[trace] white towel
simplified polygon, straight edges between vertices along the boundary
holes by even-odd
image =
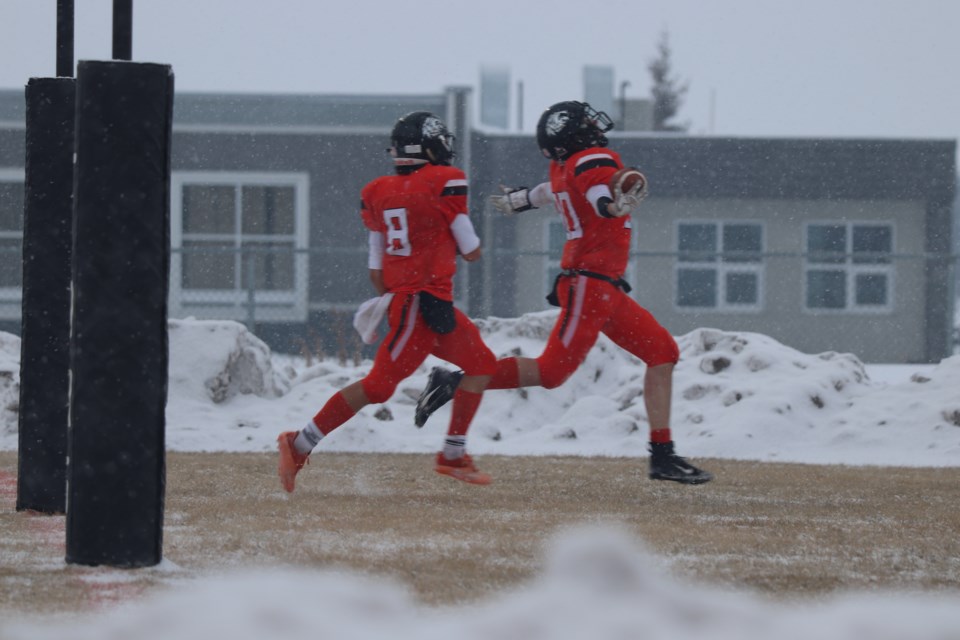
[[[386,293],[381,296],[370,299],[361,304],[354,316],[353,325],[360,335],[365,344],[372,344],[378,340],[377,329],[388,309],[394,295],[393,293]]]

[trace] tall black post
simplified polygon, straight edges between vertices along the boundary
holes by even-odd
[[[113,27],[112,56],[114,60],[132,60],[132,0],[114,0],[113,5]]]
[[[144,63],[82,61],[78,64],[74,222],[71,381],[66,559],[70,563],[132,567],[159,564],[162,554],[162,529],[165,480],[165,413],[168,373],[167,312],[169,257],[170,144],[174,80],[170,66]]]
[[[26,161],[23,248],[23,284],[21,336],[20,405],[19,412],[17,510],[31,510],[47,513],[64,513],[66,509],[66,472],[70,311],[71,245],[74,132],[74,103],[75,83],[72,78],[33,78],[26,87]]]
[[[56,53],[56,76],[61,77],[72,77],[74,62],[74,0],[57,0],[57,30]]]

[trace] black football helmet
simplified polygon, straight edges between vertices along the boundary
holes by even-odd
[[[541,116],[537,125],[537,142],[543,154],[548,158],[559,161],[564,160],[575,152],[592,147],[605,147],[609,143],[604,133],[611,130],[615,124],[605,112],[597,111],[587,103],[574,101],[564,101],[552,105]]]
[[[399,167],[420,165],[428,163],[439,165],[449,165],[455,154],[453,148],[454,137],[449,131],[443,121],[433,114],[425,111],[415,111],[400,117],[394,126],[391,135],[391,147],[387,150],[394,159],[394,163]]]

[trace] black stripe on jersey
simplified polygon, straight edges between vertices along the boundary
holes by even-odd
[[[360,208],[361,210],[365,210],[368,208],[363,200],[361,198]]]
[[[467,196],[468,190],[467,185],[461,185],[463,186],[446,187],[441,191],[441,196]]]
[[[588,170],[600,167],[611,167],[617,170],[618,166],[615,160],[611,157],[607,157],[603,158],[599,158],[587,161],[577,166],[575,170],[575,175],[578,176]]]

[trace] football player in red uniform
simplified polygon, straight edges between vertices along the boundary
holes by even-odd
[[[293,492],[296,476],[319,441],[370,403],[382,403],[391,397],[400,381],[409,376],[432,354],[463,369],[464,376],[453,396],[453,411],[443,450],[437,454],[435,471],[472,484],[489,484],[491,478],[478,470],[465,450],[466,434],[479,405],[485,387],[497,367],[495,355],[484,344],[476,326],[453,303],[453,280],[458,252],[467,262],[480,259],[480,241],[467,214],[467,182],[463,171],[451,166],[453,137],[439,118],[429,112],[414,112],[401,117],[392,130],[390,151],[395,163],[395,174],[376,178],[362,189],[361,218],[369,233],[369,275],[388,320],[389,332],[379,346],[370,373],[335,394],[302,430],[285,432],[278,437],[280,478],[285,491]]]
[[[644,398],[650,429],[650,478],[698,485],[713,479],[709,472],[699,469],[675,453],[670,427],[672,373],[680,354],[674,338],[651,314],[628,295],[630,287],[623,278],[629,258],[632,216],[647,193],[646,179],[634,172],[629,188],[615,179],[623,167],[619,154],[607,148],[606,134],[614,125],[608,116],[585,103],[571,101],[556,103],[543,113],[537,125],[537,143],[550,162],[549,181],[532,188],[505,189],[503,194],[490,197],[494,207],[505,214],[514,214],[552,204],[563,219],[567,237],[562,254],[561,272],[548,299],[562,310],[539,358],[508,357],[498,361],[497,371],[486,389],[504,389],[533,386],[555,388],[567,380],[585,358],[601,332],[645,363]],[[452,396],[461,374],[436,367],[418,403],[416,421],[419,426]]]

